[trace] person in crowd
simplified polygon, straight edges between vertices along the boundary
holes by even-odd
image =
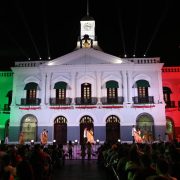
[[[73,145],[71,139],[68,144],[68,149],[69,159],[72,159]]]

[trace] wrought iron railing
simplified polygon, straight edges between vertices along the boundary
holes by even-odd
[[[72,98],[59,99],[57,98],[50,98],[50,105],[70,105],[72,101]]]
[[[86,98],[76,97],[75,100],[76,105],[93,105],[97,104],[97,97]]]
[[[103,105],[108,104],[123,104],[124,101],[124,97],[117,97],[113,98],[103,97],[102,96],[101,101]]]
[[[135,96],[137,97],[133,97],[133,100],[134,104],[153,104],[154,102],[154,97],[152,96],[141,97]]]
[[[39,98],[35,98],[29,99],[25,98],[21,98],[21,105],[34,105],[35,106],[40,105],[41,101],[41,99]]]

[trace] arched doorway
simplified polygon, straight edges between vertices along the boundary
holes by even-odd
[[[86,127],[89,131],[91,129],[93,132],[94,134],[94,126],[92,117],[88,116],[83,116],[80,120],[80,144],[82,144],[84,139],[83,134],[84,134],[84,130]]]
[[[25,133],[24,134],[25,141],[30,141],[32,140],[37,141],[37,120],[35,116],[33,115],[27,115],[23,117],[21,123],[21,132]]]
[[[154,122],[153,118],[150,114],[146,113],[142,113],[144,114],[140,114],[137,118],[136,123],[137,128],[140,128],[142,136],[144,136],[145,143],[146,142],[152,142],[154,139]]]
[[[173,141],[173,139],[175,138],[175,134],[174,131],[175,133],[174,128],[174,124],[173,120],[169,117],[166,117],[166,134],[168,135],[168,139],[169,141]]]
[[[117,142],[118,140],[119,138],[120,140],[120,120],[117,116],[113,115],[109,116],[106,120],[106,141],[111,142]]]
[[[58,116],[54,121],[54,139],[55,139],[57,144],[66,144],[67,142],[67,119],[63,116]]]

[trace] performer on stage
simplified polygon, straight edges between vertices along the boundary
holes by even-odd
[[[141,132],[139,127],[138,129],[135,133],[134,131],[134,138],[136,143],[142,143],[143,141],[143,140],[141,136]]]
[[[87,141],[87,128],[84,128],[83,136],[84,140],[83,144],[84,143],[88,142]]]
[[[41,144],[43,145],[46,145],[48,141],[48,130],[47,132],[45,128],[41,134],[41,138],[40,136],[41,140]]]
[[[19,136],[19,144],[23,145],[25,141],[24,136],[24,132],[21,132]]]
[[[87,130],[87,142],[91,142],[89,143],[94,144],[95,143],[94,138],[94,134],[92,128],[89,130]]]

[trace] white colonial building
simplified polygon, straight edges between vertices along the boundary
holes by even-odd
[[[9,132],[9,141],[12,142],[18,141],[19,132],[24,131],[26,141],[32,140],[39,142],[40,134],[45,127],[48,131],[50,143],[55,139],[58,143],[66,144],[67,141],[76,139],[82,142],[83,136],[83,131],[85,127],[93,129],[95,139],[102,141],[115,140],[132,141],[131,132],[132,124],[141,128],[143,134],[147,134],[151,137],[157,139],[160,134],[163,139],[166,127],[165,106],[163,96],[161,70],[163,65],[158,58],[121,58],[105,53],[99,47],[95,37],[95,22],[93,18],[86,16],[80,22],[81,29],[79,41],[77,43],[77,47],[74,51],[56,59],[48,61],[38,61],[16,62],[12,70],[14,75],[13,90],[10,119]]]

